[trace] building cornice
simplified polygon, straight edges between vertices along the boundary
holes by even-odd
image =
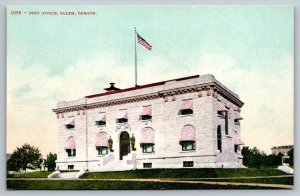
[[[54,109],[53,110],[56,114],[75,111],[86,110],[105,107],[124,104],[143,101],[156,99],[163,98],[166,102],[170,100],[176,100],[176,95],[178,95],[197,92],[199,97],[202,97],[206,91],[206,96],[212,96],[216,98],[220,95],[237,105],[238,107],[242,107],[244,103],[235,95],[224,88],[216,82],[209,82],[211,83],[206,83],[194,85],[178,88],[160,91],[155,93],[146,94],[117,99],[109,100],[101,102],[86,104],[77,105],[73,106],[66,107]],[[85,112],[82,113],[85,114]]]

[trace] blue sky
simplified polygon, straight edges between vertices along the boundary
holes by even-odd
[[[96,16],[15,16],[8,14],[7,64],[8,70],[8,153],[26,141],[40,147],[44,153],[55,150],[56,124],[55,114],[51,112],[58,101],[76,99],[85,95],[101,92],[108,82],[114,81],[121,88],[134,86],[134,27],[153,47],[151,52],[138,45],[138,54],[139,84],[198,74],[212,73],[218,80],[237,93],[245,103],[242,113],[245,119],[242,123],[242,135],[247,145],[254,146],[268,152],[273,145],[293,144],[293,110],[294,80],[293,76],[294,66],[293,60],[294,52],[294,12],[292,6],[132,6],[46,7],[10,7],[9,10],[35,11],[96,11]],[[31,128],[35,121],[46,122],[48,126],[38,125],[35,130]],[[41,128],[47,131],[38,142],[33,137],[42,133]],[[30,128],[30,133],[24,132],[25,127]],[[45,141],[52,141],[45,147]],[[17,116],[22,121],[14,121]]]

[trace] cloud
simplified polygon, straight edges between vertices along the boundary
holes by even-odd
[[[7,151],[11,152],[15,147],[25,142],[38,146],[44,154],[56,151],[56,116],[51,110],[56,107],[57,101],[72,100],[91,94],[102,92],[103,88],[108,86],[108,82],[116,82],[118,87],[125,88],[134,86],[134,67],[130,64],[122,61],[118,54],[110,52],[98,52],[86,57],[78,58],[75,64],[66,68],[64,73],[57,76],[50,74],[50,70],[41,65],[36,65],[29,67],[22,67],[20,61],[8,61],[8,92],[7,96],[8,112]],[[232,56],[224,54],[207,54],[176,68],[168,59],[150,56],[139,62],[139,84],[143,84],[180,77],[197,74],[201,75],[211,73],[222,83],[239,95],[245,105],[242,109],[242,114],[245,119],[242,123],[242,136],[246,145],[255,146],[267,152],[272,146],[293,143],[293,70],[293,62],[291,57],[275,63],[282,67],[282,72],[263,73],[258,69],[245,70],[239,67],[236,60]]]

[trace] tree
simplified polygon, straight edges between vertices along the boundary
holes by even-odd
[[[13,153],[9,161],[11,167],[12,165],[16,171],[19,171],[21,169],[26,172],[27,169],[33,169],[40,168],[42,163],[41,162],[42,157],[39,151],[39,149],[26,143],[21,147],[17,147],[17,149],[13,151]]]
[[[47,156],[45,160],[44,158],[44,166],[47,167],[48,171],[54,171],[56,167],[56,165],[55,160],[57,159],[57,155],[56,154],[52,154],[51,151]]]
[[[19,170],[14,161],[10,158],[10,159],[7,160],[7,172],[10,171],[18,171]]]
[[[256,147],[255,147],[252,149],[247,146],[244,146],[241,152],[243,156],[243,164],[248,167],[276,167],[280,165],[281,165],[283,155],[280,152],[278,155],[270,154],[272,155],[267,155],[265,152],[261,151]]]

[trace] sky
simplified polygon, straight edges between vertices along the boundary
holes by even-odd
[[[134,26],[139,34],[153,46],[151,51],[137,45],[138,83],[139,85],[193,75],[213,74],[220,82],[239,95],[244,104],[241,114],[244,119],[241,123],[241,134],[246,146],[256,147],[269,154],[272,146],[294,144],[294,10],[292,6],[67,6],[40,6],[8,7],[7,26],[7,152],[9,153],[26,142],[39,148],[43,155],[56,151],[56,115],[51,110],[56,107],[57,102],[77,99],[87,95],[99,93],[113,81],[120,88],[134,87]],[[93,11],[95,15],[82,16],[58,15],[53,16],[37,15],[27,15],[32,11],[75,11]],[[22,15],[12,15],[11,11],[22,11]]]

